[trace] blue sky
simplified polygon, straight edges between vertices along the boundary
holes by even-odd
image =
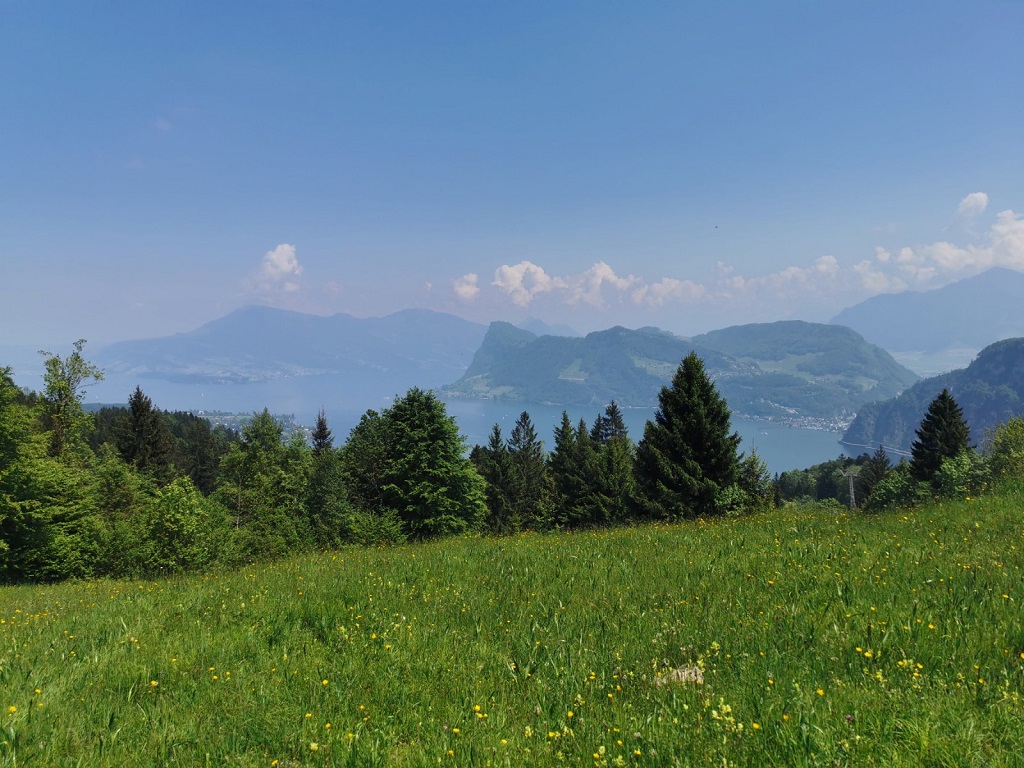
[[[1024,2],[446,2],[272,3],[0,2],[0,344],[59,344],[85,337],[91,344],[185,332],[245,304],[258,303],[325,314],[381,315],[406,307],[429,307],[480,321],[534,317],[586,331],[616,325],[656,325],[684,335],[739,323],[795,318],[826,321],[841,309],[878,292],[937,287],[996,265],[1024,267]]]

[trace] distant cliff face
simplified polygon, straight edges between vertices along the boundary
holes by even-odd
[[[997,342],[983,349],[967,368],[922,380],[898,397],[887,401],[865,405],[844,435],[843,442],[854,446],[875,447],[879,444],[894,448],[909,450],[915,438],[915,432],[931,401],[943,388],[948,388],[960,406],[971,429],[971,439],[976,443],[983,442],[989,430],[1013,417],[1024,415],[1024,338],[1012,338]]]
[[[853,331],[837,326],[792,321],[738,326],[687,339],[653,328],[634,330],[616,327],[580,338],[536,336],[506,323],[493,323],[464,377],[442,391],[450,397],[490,398],[569,405],[602,405],[614,399],[624,406],[655,406],[660,388],[669,382],[683,357],[696,350],[734,414],[797,423],[807,419],[832,426],[846,423],[863,403],[894,396],[918,379],[913,373],[896,363],[888,353],[870,344]]]

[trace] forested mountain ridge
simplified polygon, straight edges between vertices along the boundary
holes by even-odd
[[[881,444],[887,447],[908,450],[915,439],[915,431],[931,400],[944,389],[948,389],[961,407],[971,431],[971,438],[976,443],[984,440],[988,431],[999,424],[1024,413],[1024,338],[1009,338],[985,347],[968,367],[922,380],[894,399],[865,405],[845,433],[842,442],[852,446],[876,446]]]
[[[777,323],[738,326],[688,339],[654,328],[633,330],[617,327],[578,338],[538,336],[505,323],[493,322],[470,367],[458,382],[443,388],[444,395],[455,397],[489,398],[574,405],[599,404],[614,400],[627,407],[655,406],[659,389],[669,381],[680,360],[693,350],[701,357],[714,381],[736,415],[795,423],[804,420],[847,421],[865,402],[892,397],[917,380],[915,375],[851,330],[837,326],[789,321]]]
[[[1019,310],[1024,304],[1024,273],[1012,269],[994,267],[977,275],[931,291],[905,291],[900,293],[877,295],[844,310],[835,316],[831,322],[852,328],[870,341],[892,352],[924,351],[929,352],[963,347],[978,350],[998,340],[1024,335],[1024,314]]]
[[[487,327],[451,315],[427,310],[412,309],[377,318],[357,318],[343,313],[325,317],[260,306],[247,306],[186,333],[155,339],[119,342],[101,349],[96,356],[97,363],[108,373],[130,373],[149,378],[188,382],[243,383],[273,379],[338,373],[380,380],[385,392],[417,383],[427,386],[436,386],[462,374],[484,336]]]

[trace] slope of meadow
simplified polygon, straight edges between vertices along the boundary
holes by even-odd
[[[1000,495],[879,516],[791,508],[747,519],[500,539],[468,538],[383,550],[354,549],[220,574],[151,582],[89,582],[0,589],[0,766],[243,765],[247,766],[690,765],[1020,765],[1024,754],[1024,588],[1024,491],[1017,489]]]

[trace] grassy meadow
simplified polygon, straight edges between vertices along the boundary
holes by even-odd
[[[595,765],[600,766],[1001,766],[1024,765],[1024,489],[997,495],[876,516],[794,507],[744,519],[502,538],[470,537],[388,549],[350,549],[222,573],[143,582],[101,581],[0,589],[0,765],[433,766]]]

